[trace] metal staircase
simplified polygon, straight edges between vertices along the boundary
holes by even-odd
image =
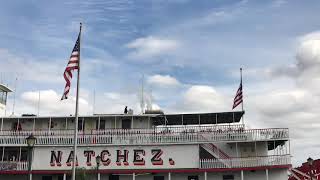
[[[215,145],[212,143],[206,143],[204,144],[200,144],[200,146],[213,156],[226,166],[227,168],[231,168],[231,158],[224,152]]]

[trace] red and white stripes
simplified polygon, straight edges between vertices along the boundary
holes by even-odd
[[[79,35],[73,50],[66,68],[64,72],[64,78],[66,82],[65,88],[61,100],[67,99],[70,90],[71,84],[72,74],[73,70],[75,70],[79,69],[80,50],[80,33]]]

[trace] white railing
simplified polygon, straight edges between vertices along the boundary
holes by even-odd
[[[282,155],[278,156],[270,156],[254,157],[236,158],[232,158],[228,159],[230,162],[230,167],[226,166],[220,159],[200,159],[200,168],[204,169],[219,168],[236,168],[255,167],[267,166],[284,165],[290,165],[291,163],[290,159],[290,155]],[[224,162],[227,159],[223,159]]]
[[[183,128],[166,128],[147,129],[120,129],[104,130],[88,132],[79,132],[78,137],[78,144],[105,144],[126,145],[143,144],[166,143],[203,143],[214,142],[257,141],[261,141],[283,139],[289,139],[289,133],[288,129],[254,129],[248,130],[238,129],[220,130],[220,129],[213,131],[204,131],[201,128],[196,131],[181,131]],[[71,145],[73,142],[73,134],[71,130],[64,131],[60,131],[40,132],[35,131],[34,135],[37,139],[35,144],[41,145],[52,144]],[[0,135],[0,144],[26,144],[26,137],[33,132],[31,131],[24,131],[21,133],[11,134],[7,133],[6,135]]]
[[[19,170],[27,170],[28,168],[28,163],[25,161],[18,162],[12,161],[2,161],[4,162],[0,162],[0,171],[4,171]]]
[[[197,125],[187,126],[158,126],[154,128],[150,129],[109,129],[91,130],[79,131],[79,134],[100,134],[105,135],[132,134],[136,134],[169,133],[184,133],[207,132],[216,132],[235,131],[244,130],[244,125],[242,124],[239,124],[235,125],[213,125],[201,126]],[[0,136],[3,135],[13,136],[20,135],[31,135],[29,134],[38,135],[73,135],[74,131],[72,130],[58,130],[53,129],[49,130],[19,130],[21,131],[4,130],[0,131]]]
[[[200,144],[201,148],[202,147],[208,152],[216,158],[220,160],[220,162],[221,162],[228,167],[232,166],[230,164],[230,157],[224,152],[212,143],[207,143],[205,144]]]

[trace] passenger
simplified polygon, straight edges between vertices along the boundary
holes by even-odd
[[[127,106],[125,106],[124,113],[125,114],[129,113],[128,112]]]

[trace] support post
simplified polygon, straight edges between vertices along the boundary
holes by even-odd
[[[244,173],[242,169],[241,172],[241,180],[244,180]]]
[[[134,119],[132,115],[131,122],[131,129],[135,128],[133,127],[134,123],[133,124]]]
[[[4,158],[5,145],[4,147],[3,145],[2,151],[1,162],[3,162]]]
[[[32,130],[34,133],[35,129],[35,118],[33,118],[33,125]]]
[[[77,153],[77,149],[78,131],[78,111],[79,105],[78,107],[79,93],[80,75],[80,49],[81,33],[82,23],[80,23],[80,28],[79,37],[79,49],[78,53],[79,53],[78,63],[77,80],[76,95],[76,99],[75,116],[74,133],[73,151],[74,153],[72,164],[72,180],[76,180],[76,165]]]
[[[64,173],[63,176],[63,180],[66,180],[66,173]]]
[[[258,156],[257,151],[257,147],[256,140],[254,146],[255,144],[255,150],[256,158]]]
[[[20,119],[18,117],[16,130],[17,132],[19,129],[20,123]]]
[[[50,134],[51,129],[51,125],[52,121],[51,116],[49,119],[49,124],[48,131]]]
[[[266,180],[269,180],[269,173],[267,168],[266,171]]]
[[[204,180],[207,180],[207,172],[204,172]]]
[[[236,155],[238,159],[239,157],[238,144],[236,141]]]
[[[19,150],[19,154],[18,161],[21,162],[21,150],[22,152],[21,148],[22,149],[20,145]]]
[[[3,129],[3,116],[1,119],[1,133]]]
[[[168,180],[171,180],[171,172],[169,172],[168,175]]]
[[[99,132],[100,128],[101,118],[99,115],[98,122],[97,129]]]
[[[28,180],[32,180],[32,147],[28,147],[29,156],[28,161]]]
[[[132,176],[133,180],[135,180],[135,176],[136,176],[134,172]]]

